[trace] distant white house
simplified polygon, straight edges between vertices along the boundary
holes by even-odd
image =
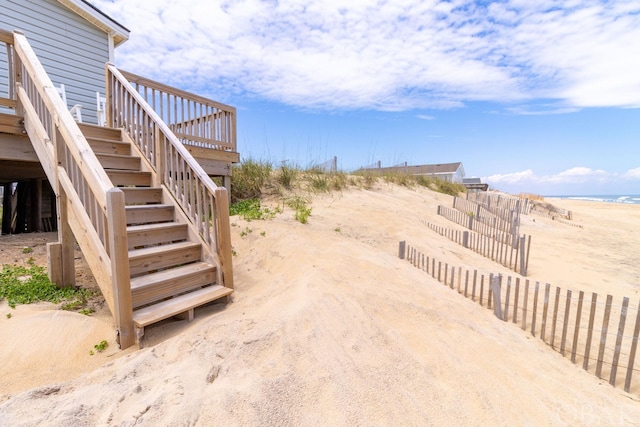
[[[464,179],[465,173],[464,168],[461,162],[456,163],[436,164],[426,165],[408,166],[405,162],[405,165],[389,167],[365,168],[359,170],[364,171],[364,170],[381,174],[388,173],[402,173],[417,176],[426,176],[436,178],[444,181],[462,184]]]
[[[482,183],[481,178],[464,178],[463,183],[467,189],[468,190],[483,191],[487,191],[488,189],[488,184],[486,183]]]

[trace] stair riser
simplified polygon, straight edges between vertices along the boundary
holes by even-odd
[[[79,127],[80,127],[85,138],[109,139],[118,141],[121,140],[122,136],[121,130],[105,127],[86,126],[80,123]]]
[[[122,158],[124,157],[112,157],[99,154],[98,153],[97,157],[100,162],[105,169],[115,169],[124,170],[139,171],[141,167],[141,163],[140,158],[136,157]]]
[[[174,208],[172,207],[160,208],[139,209],[133,210],[126,210],[126,217],[127,225],[138,224],[143,224],[163,222],[170,222],[174,220]]]
[[[131,149],[130,144],[122,142],[112,141],[106,141],[87,139],[88,143],[96,154],[106,154],[127,155],[131,155]]]
[[[140,289],[132,289],[132,304],[134,308],[147,304],[163,300],[165,298],[177,295],[200,287],[209,284],[216,282],[215,268],[211,268],[210,270],[191,275],[179,276],[163,282],[157,283],[153,286],[147,287]]]
[[[151,173],[141,172],[137,173],[131,172],[122,172],[107,170],[106,172],[114,186],[151,186]]]
[[[130,231],[127,233],[129,249],[162,243],[166,243],[187,240],[187,225],[177,225],[173,226],[157,230]]]
[[[162,200],[162,190],[157,188],[146,188],[142,189],[134,188],[123,188],[122,190],[125,195],[125,204],[129,205],[142,204],[149,204],[160,203]]]
[[[201,248],[199,246],[191,248],[186,248],[169,252],[130,259],[130,273],[132,277],[138,276],[146,273],[150,271],[154,271],[163,268],[168,268],[186,264],[198,261],[201,259]]]

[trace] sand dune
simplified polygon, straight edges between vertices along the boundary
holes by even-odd
[[[637,395],[624,393],[576,366],[512,324],[499,321],[487,310],[445,287],[397,256],[399,240],[406,240],[449,264],[508,274],[508,270],[445,239],[425,227],[421,220],[451,225],[435,213],[437,204],[451,205],[451,197],[424,190],[380,184],[372,190],[356,189],[314,196],[308,225],[296,222],[290,209],[268,221],[232,220],[236,290],[231,304],[200,308],[194,322],[168,321],[146,330],[144,350],[117,352],[114,342],[106,353],[88,356],[92,344],[113,335],[107,312],[91,317],[55,311],[48,305],[19,306],[10,320],[0,319],[0,392],[0,425],[349,425],[639,425],[640,405]],[[640,207],[560,200],[553,203],[573,211],[581,229],[534,216],[524,219],[521,232],[533,235],[529,278],[563,286],[627,296],[637,305],[640,280],[637,225],[640,221]],[[2,302],[0,314],[10,309]]]

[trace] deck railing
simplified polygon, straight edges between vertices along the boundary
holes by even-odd
[[[191,222],[197,229],[200,237],[208,247],[209,251],[221,267],[218,271],[219,275],[219,283],[229,288],[233,288],[228,197],[227,190],[223,187],[217,187],[165,122],[165,120],[182,120],[186,113],[180,113],[176,116],[166,116],[168,109],[175,110],[179,107],[175,103],[170,107],[162,103],[160,109],[165,116],[161,117],[142,95],[127,79],[124,74],[111,64],[106,64],[107,122],[109,126],[125,129],[157,174],[160,181],[171,193]],[[162,94],[166,93],[167,87],[145,80],[145,84],[164,88]],[[169,99],[180,99],[181,95],[167,95]]]
[[[73,235],[81,248],[91,268],[95,278],[116,321],[121,348],[125,348],[134,343],[125,211],[124,206],[124,193],[113,185],[78,126],[69,112],[25,36],[17,32],[12,34],[13,44],[13,64],[15,68],[16,108],[24,117],[24,126],[51,185],[59,199],[58,204],[61,224],[59,248],[56,252],[61,258],[60,267],[63,284],[68,285],[76,275],[73,266]],[[67,256],[62,255],[67,250]]]
[[[130,83],[135,90],[151,107],[183,144],[187,145],[233,152],[237,152],[236,127],[236,108],[150,80],[126,71],[120,70],[120,74]]]
[[[0,29],[0,49],[6,50],[6,60],[2,62],[4,66],[0,70],[0,77],[5,78],[7,82],[6,91],[0,92],[0,107],[5,107],[15,109],[16,107],[15,80],[14,53],[14,41],[13,34],[4,30]]]

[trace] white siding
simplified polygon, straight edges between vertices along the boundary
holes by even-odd
[[[66,88],[67,100],[69,107],[80,103],[83,107],[82,113],[84,122],[97,124],[96,111],[96,90],[104,94],[104,65],[109,59],[109,47],[107,34],[55,0],[0,0],[0,28],[10,31],[19,30],[24,33],[55,86],[63,83]],[[4,50],[0,56],[0,81],[0,93],[5,93],[7,82]]]

